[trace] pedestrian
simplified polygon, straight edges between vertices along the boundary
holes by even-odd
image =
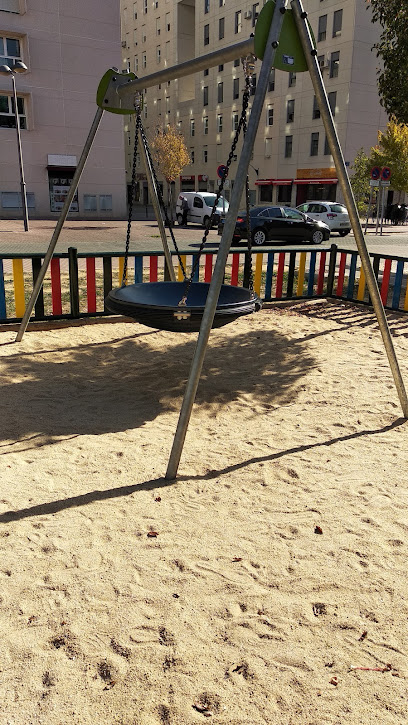
[[[189,208],[188,201],[186,197],[183,197],[181,206],[182,212],[182,222],[183,226],[187,226],[187,217]]]

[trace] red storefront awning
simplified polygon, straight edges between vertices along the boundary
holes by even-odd
[[[295,179],[293,183],[296,184],[302,185],[315,184],[337,184],[339,179],[335,178],[322,178],[320,179]]]
[[[255,185],[290,185],[294,182],[293,181],[292,179],[260,179],[256,181],[255,180]]]

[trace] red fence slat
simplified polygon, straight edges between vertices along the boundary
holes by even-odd
[[[232,260],[231,281],[231,285],[234,286],[238,286],[239,261],[239,253],[234,253],[232,256]]]
[[[324,283],[325,270],[326,258],[326,252],[321,252],[320,255],[320,260],[316,292],[318,295],[323,293]]]
[[[158,280],[158,257],[156,256],[150,256],[149,260],[150,264],[150,268],[149,271],[150,271],[149,280],[151,282],[157,282]]]
[[[205,256],[205,266],[204,281],[208,283],[211,282],[212,276],[212,272],[213,256],[214,255],[210,254]]]
[[[343,289],[344,283],[344,278],[347,254],[343,251],[340,255],[340,261],[338,277],[338,281],[336,291],[336,296],[342,296]]]
[[[95,258],[87,258],[86,261],[87,290],[87,311],[90,313],[96,312],[96,287],[95,264]]]
[[[383,277],[382,281],[381,290],[381,298],[384,306],[387,301],[391,269],[391,259],[386,259],[384,265]]]
[[[285,253],[280,251],[279,255],[278,268],[277,273],[276,286],[275,295],[278,300],[282,297],[283,283],[284,264],[285,260]]]

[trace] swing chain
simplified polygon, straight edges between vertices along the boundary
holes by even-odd
[[[225,181],[228,175],[229,169],[235,156],[235,152],[241,131],[242,130],[246,131],[246,118],[249,101],[251,85],[250,77],[246,76],[246,85],[243,94],[243,101],[241,115],[235,135],[220,183],[213,206],[209,221],[206,228],[199,248],[194,261],[189,279],[187,280],[185,292],[178,305],[185,305],[190,287],[192,283],[205,245],[211,228],[215,212],[224,187]],[[247,178],[247,198],[249,198],[248,176]],[[250,289],[253,289],[252,281],[250,279]],[[242,59],[243,65],[246,59]]]
[[[134,106],[136,114],[135,133],[134,150],[133,157],[131,183],[131,190],[129,202],[128,221],[127,228],[126,241],[123,272],[121,285],[122,287],[126,286],[129,252],[131,228],[132,224],[133,208],[134,197],[136,185],[136,170],[138,151],[138,134],[141,124],[141,105],[140,94],[136,94],[134,102]]]

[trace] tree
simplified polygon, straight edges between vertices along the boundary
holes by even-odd
[[[378,137],[378,145],[372,148],[369,160],[369,165],[382,167],[387,166],[391,169],[391,188],[400,192],[408,192],[408,125],[400,123],[398,123],[394,117],[387,125],[387,129],[384,133],[379,130]]]
[[[374,45],[377,55],[382,60],[382,68],[378,70],[378,85],[381,103],[389,116],[394,116],[399,122],[408,123],[408,95],[406,91],[407,81],[408,53],[408,3],[404,0],[366,0],[372,12],[372,22],[378,22],[383,27],[379,42]]]
[[[369,158],[362,147],[356,157],[351,168],[353,174],[350,179],[351,186],[353,191],[360,216],[366,215],[367,209],[367,204],[370,194],[370,165]]]
[[[167,183],[167,205],[172,218],[172,185],[181,173],[184,167],[191,162],[183,136],[174,126],[169,125],[166,127],[158,127],[156,135],[152,143],[152,147],[154,158],[160,171],[164,177]]]

